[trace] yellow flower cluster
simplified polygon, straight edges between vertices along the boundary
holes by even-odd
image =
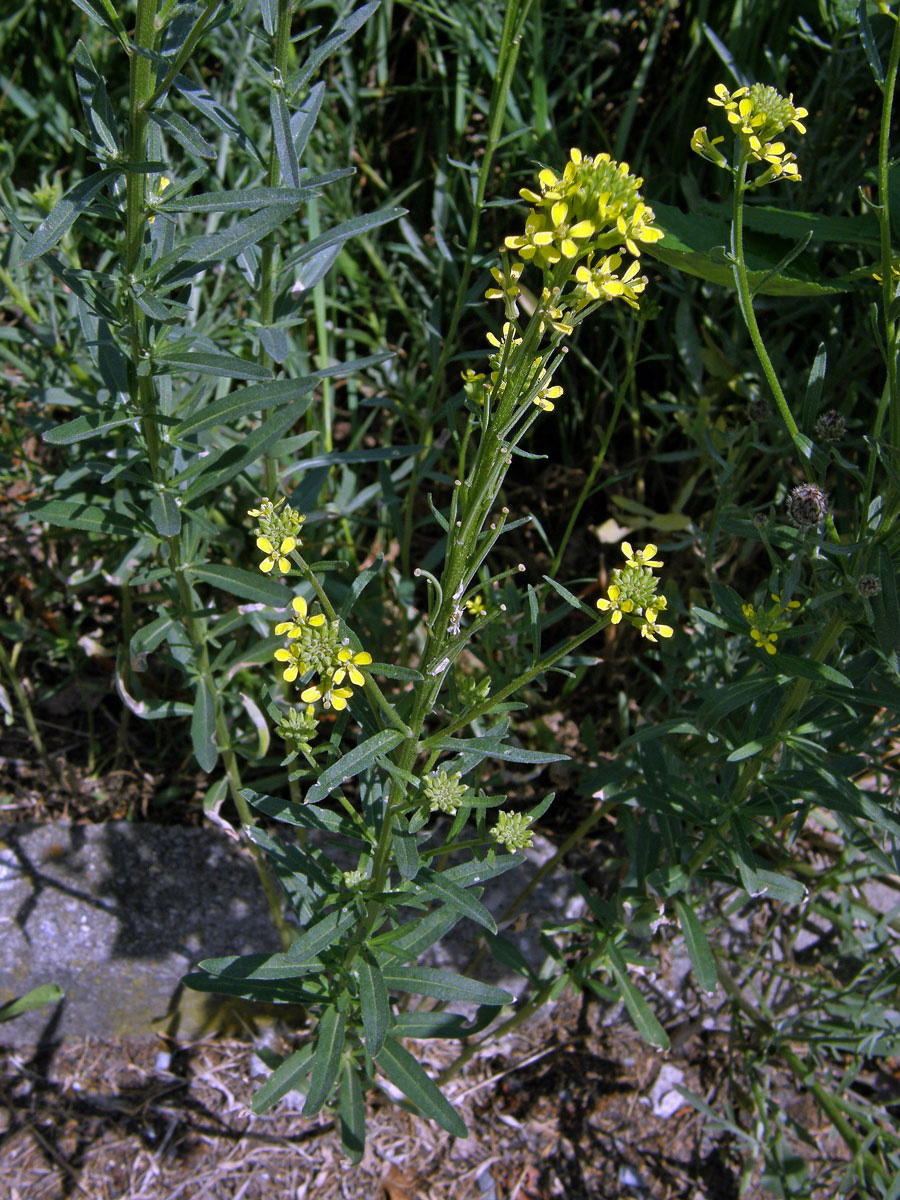
[[[641,550],[635,552],[629,542],[623,542],[621,547],[626,560],[626,567],[614,569],[606,597],[597,600],[596,604],[599,611],[610,613],[610,623],[617,626],[624,617],[639,630],[641,636],[652,642],[657,641],[657,635],[666,639],[672,636],[674,631],[672,627],[657,622],[658,615],[666,608],[666,597],[656,594],[658,582],[652,570],[663,565],[662,561],[655,558],[657,547],[653,544],[648,544]]]
[[[742,612],[750,627],[750,636],[756,647],[761,649],[771,656],[776,653],[775,645],[780,631],[788,627],[790,622],[786,619],[789,613],[801,607],[800,601],[790,601],[785,605],[778,594],[773,592],[770,599],[775,603],[766,608],[756,607],[749,603],[742,604]]]
[[[764,170],[748,184],[753,187],[761,187],[775,179],[797,180],[801,178],[796,163],[796,157],[779,138],[790,127],[803,135],[806,131],[801,119],[808,115],[807,110],[794,105],[792,96],[785,97],[768,85],[755,83],[730,92],[723,83],[715,87],[715,96],[708,101],[711,105],[724,109],[727,119],[739,141],[744,159],[764,165]],[[710,139],[705,126],[695,130],[691,140],[691,149],[718,167],[727,168],[727,159],[717,147],[725,139],[721,136]]]
[[[362,687],[366,680],[359,668],[373,663],[371,655],[366,651],[353,652],[346,638],[342,639],[339,620],[329,621],[322,613],[310,615],[306,600],[300,595],[292,600],[293,617],[275,626],[276,635],[287,634],[288,645],[275,651],[275,659],[286,666],[281,674],[286,682],[294,682],[314,670],[319,680],[309,683],[301,693],[300,699],[308,706],[320,701],[326,709],[344,710],[353,694],[353,686]]]

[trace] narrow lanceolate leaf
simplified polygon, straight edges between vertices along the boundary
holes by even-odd
[[[174,195],[169,199],[163,198],[158,209],[167,212],[221,212],[260,209],[280,204],[298,207],[329,184],[354,174],[353,168],[341,168],[318,175],[307,176],[303,185],[297,188],[285,187],[258,187],[205,192],[189,195]]]
[[[174,81],[175,88],[192,104],[228,136],[257,158],[261,165],[265,165],[261,156],[252,141],[235,118],[206,92],[201,85],[194,82],[182,74],[177,74]]]
[[[378,756],[387,753],[403,740],[403,736],[398,730],[384,730],[367,739],[345,755],[320,775],[318,781],[309,790],[306,795],[307,802],[315,803],[328,795],[332,789],[346,780],[356,776],[373,764]]]
[[[215,744],[215,706],[216,700],[212,682],[208,677],[200,677],[196,691],[191,723],[191,732],[193,751],[197,761],[203,771],[210,772],[214,767],[219,756]]]
[[[352,927],[358,919],[358,913],[352,908],[335,909],[310,927],[297,939],[285,953],[285,960],[289,962],[301,962],[313,958],[334,944],[343,932]]]
[[[263,1113],[290,1091],[303,1089],[309,1071],[314,1049],[313,1045],[309,1044],[294,1052],[271,1074],[267,1080],[254,1094],[251,1101],[252,1112],[259,1114]]]
[[[363,948],[357,960],[357,970],[360,1003],[367,1050],[372,1057],[377,1057],[391,1023],[391,1011],[387,988],[377,962],[368,949]]]
[[[320,1018],[308,1089],[302,1112],[307,1117],[315,1115],[327,1101],[338,1075],[344,1040],[346,1017],[333,1006],[327,1008]]]
[[[179,114],[171,111],[165,113],[150,109],[147,115],[160,129],[190,153],[202,158],[216,158],[216,148],[199,134],[195,126]]]
[[[697,982],[705,991],[712,993],[716,991],[718,985],[716,964],[701,924],[694,911],[686,901],[676,897],[675,902],[676,910]]]
[[[104,27],[118,39],[124,48],[129,49],[129,43],[124,26],[111,0],[73,0],[74,4],[83,12],[100,25]]]
[[[461,914],[468,917],[494,934],[497,932],[495,921],[488,909],[475,898],[458,885],[445,879],[443,875],[426,868],[421,868],[416,877],[416,883],[426,893],[455,907]]]
[[[390,990],[403,991],[447,1001],[458,1001],[484,1005],[501,1006],[509,1003],[515,998],[503,989],[447,971],[424,967],[404,967],[386,966],[381,969],[385,984]]]
[[[135,523],[126,517],[107,508],[78,501],[55,500],[26,509],[30,518],[56,526],[118,536],[134,537],[137,531]]]
[[[618,950],[614,947],[609,947],[606,955],[608,964],[629,1015],[641,1037],[650,1044],[666,1050],[669,1046],[668,1036],[640,992],[630,978],[626,965]]]
[[[42,441],[52,445],[64,445],[71,444],[104,434],[115,428],[134,422],[136,418],[132,413],[123,413],[122,409],[108,409],[97,413],[85,414],[47,430],[42,435]]]
[[[88,51],[82,40],[78,41],[73,55],[75,79],[86,120],[97,143],[103,147],[111,154],[119,152],[122,148],[113,112],[102,77],[95,70]]]
[[[62,988],[55,984],[46,984],[37,987],[22,995],[0,1006],[0,1022],[8,1021],[22,1014],[48,1005],[57,1003],[65,994]]]
[[[283,180],[286,185],[296,188],[300,186],[300,171],[291,131],[290,114],[282,92],[274,89],[270,98],[270,113],[274,142]]]
[[[291,126],[295,151],[298,160],[302,159],[311,133],[317,119],[325,93],[325,83],[320,81],[310,89],[302,105],[294,114],[291,120]]]
[[[275,579],[223,564],[209,564],[190,568],[191,575],[247,602],[260,603],[277,607],[286,607],[289,597],[288,591]]]
[[[325,40],[313,51],[298,74],[290,79],[289,84],[294,93],[306,85],[325,60],[358,31],[373,14],[377,10],[380,0],[370,0],[365,5],[343,17],[336,23]]]
[[[97,194],[117,172],[106,168],[81,181],[63,195],[47,216],[33,232],[24,249],[21,262],[27,263],[47,252],[63,238],[81,213],[85,211]]]
[[[200,350],[173,348],[156,352],[153,357],[154,374],[169,373],[173,368],[223,378],[248,379],[271,379],[272,371],[258,363],[227,353],[213,353]]]
[[[467,1134],[466,1125],[412,1055],[393,1039],[388,1036],[377,1059],[378,1065],[393,1084],[426,1115],[453,1136],[464,1138]]]
[[[252,213],[248,216],[240,219],[225,229],[210,235],[198,237],[177,247],[151,264],[144,273],[144,278],[161,276],[184,261],[194,264],[225,261],[238,255],[249,247],[257,245],[262,239],[285,222],[295,212],[295,204],[278,204]]]
[[[207,492],[222,488],[251,463],[255,462],[288,431],[297,419],[293,405],[287,405],[261,424],[255,431],[217,457],[212,457],[210,464],[186,490],[182,498],[183,504],[195,501]],[[305,399],[296,403],[301,404],[305,410],[307,403]]]
[[[340,1123],[342,1150],[352,1164],[357,1164],[361,1160],[365,1147],[365,1104],[357,1070],[353,1063],[349,1060],[344,1063],[341,1073],[338,1112]]]
[[[310,242],[288,259],[284,266],[286,271],[294,269],[302,263],[316,256],[327,246],[342,244],[353,237],[384,224],[404,216],[407,210],[400,208],[387,208],[342,222]]]

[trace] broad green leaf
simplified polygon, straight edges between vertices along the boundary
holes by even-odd
[[[198,679],[195,693],[191,725],[191,736],[194,755],[201,768],[208,773],[213,770],[218,759],[218,751],[215,745],[215,721],[216,699],[213,685],[208,676],[203,676]]]
[[[125,516],[108,508],[76,501],[55,500],[42,504],[27,508],[28,518],[64,528],[76,529],[116,536],[124,536],[133,538],[138,531],[136,524]]]
[[[320,775],[318,780],[308,791],[305,798],[308,803],[315,803],[329,795],[332,790],[343,782],[358,775],[374,763],[379,755],[386,754],[403,740],[403,735],[397,730],[384,730],[367,739],[346,754]]]
[[[624,960],[615,946],[608,946],[606,953],[606,959],[626,1009],[640,1036],[650,1044],[665,1050],[669,1049],[669,1038],[645,999],[631,979]]]
[[[714,993],[718,985],[716,964],[701,924],[690,904],[680,897],[676,897],[674,903],[688,952],[697,982],[707,993]]]
[[[47,430],[42,435],[42,441],[52,445],[68,445],[107,433],[111,430],[127,424],[133,424],[136,419],[134,414],[123,412],[121,407],[83,415]]]
[[[361,1161],[365,1147],[365,1105],[357,1069],[351,1060],[346,1060],[341,1071],[338,1110],[340,1126],[342,1151],[352,1164],[356,1165]]]
[[[656,223],[666,231],[662,240],[646,247],[646,252],[665,264],[730,289],[733,285],[732,267],[724,257],[721,249],[730,245],[730,222],[723,217],[696,213],[684,213],[674,207],[653,201]],[[789,242],[770,234],[751,234],[745,234],[745,254],[751,291],[769,295],[792,296],[823,296],[847,291],[853,284],[848,278],[822,281],[815,258],[800,256],[784,272],[765,280],[790,248]]]
[[[339,1072],[346,1022],[346,1016],[330,1005],[321,1016],[317,1029],[317,1035],[308,1088],[302,1114],[307,1117],[315,1116],[328,1100]]]
[[[0,1022],[6,1022],[20,1015],[57,1002],[63,998],[65,994],[62,988],[55,984],[46,984],[33,988],[28,992],[7,1002],[0,1006]]]
[[[21,261],[27,263],[47,252],[63,238],[81,213],[87,209],[95,196],[118,172],[104,169],[81,181],[64,194],[44,220],[35,229],[23,250]]]
[[[379,1066],[388,1078],[425,1116],[430,1118],[453,1136],[463,1138],[468,1135],[465,1124],[413,1056],[392,1038],[387,1037],[377,1060]]]
[[[291,946],[284,954],[287,962],[300,962],[311,960],[337,942],[343,932],[351,928],[359,919],[354,907],[333,910],[310,926]]]
[[[484,905],[460,886],[446,879],[443,873],[435,872],[427,868],[421,868],[416,877],[416,885],[430,895],[454,907],[462,914],[494,934],[498,931],[492,915]]]
[[[290,1091],[304,1089],[306,1077],[309,1073],[314,1046],[310,1043],[291,1054],[269,1077],[266,1081],[254,1094],[251,1100],[251,1110],[257,1114],[263,1113]]]
[[[363,946],[357,958],[357,975],[359,987],[359,997],[367,1050],[373,1058],[377,1057],[391,1023],[391,1011],[387,988],[377,961],[367,948]]]
[[[279,609],[287,606],[290,594],[286,588],[274,578],[258,573],[254,573],[224,564],[207,564],[190,567],[190,575],[243,600],[249,602],[266,604]]]
[[[493,1006],[501,1006],[512,1002],[514,997],[503,989],[448,971],[425,967],[401,967],[386,964],[382,969],[383,978],[388,989],[426,996],[445,1001],[456,1001]]]
[[[168,492],[161,492],[151,498],[149,509],[150,518],[157,532],[161,537],[166,538],[177,536],[181,530],[181,513],[175,496]]]

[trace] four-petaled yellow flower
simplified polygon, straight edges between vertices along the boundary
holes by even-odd
[[[259,569],[264,573],[271,572],[277,561],[280,572],[284,574],[290,570],[290,560],[285,556],[295,549],[298,543],[296,538],[289,536],[282,539],[277,550],[268,537],[262,535],[256,539],[256,546],[267,555],[259,565]]]
[[[346,709],[348,700],[353,696],[352,688],[334,686],[323,689],[321,680],[320,683],[306,688],[301,694],[301,700],[306,703],[322,702],[324,708],[339,711]]]
[[[673,628],[667,625],[657,623],[658,609],[648,609],[645,615],[644,621],[640,627],[640,635],[652,642],[657,642],[656,634],[664,638],[672,637],[674,632]]]
[[[631,613],[634,608],[634,602],[630,599],[620,599],[620,589],[613,583],[607,590],[608,598],[599,598],[596,603],[597,608],[605,612],[611,610],[611,623],[615,625],[621,622],[623,613]]]
[[[326,622],[326,618],[322,613],[307,617],[308,609],[307,602],[304,597],[298,595],[292,599],[291,605],[296,615],[296,619],[277,624],[274,631],[276,635],[287,634],[288,638],[295,638],[300,637],[304,624],[315,628],[323,626]]]
[[[643,550],[634,552],[630,543],[626,541],[621,544],[621,548],[629,566],[636,567],[642,566],[649,568],[663,567],[662,561],[653,559],[659,548],[654,544],[647,544]]]
[[[362,651],[353,654],[349,648],[342,648],[337,655],[340,665],[332,670],[331,674],[334,685],[340,685],[346,676],[357,687],[363,686],[365,682],[364,677],[357,667],[372,664],[372,656],[368,652]]]

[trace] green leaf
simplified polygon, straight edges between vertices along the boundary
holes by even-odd
[[[430,912],[423,917],[375,938],[372,943],[380,958],[384,960],[394,959],[400,962],[410,962],[417,958],[454,928],[461,918],[459,912],[446,905]]]
[[[236,982],[259,982],[276,983],[283,986],[302,980],[304,976],[322,969],[322,962],[311,957],[308,961],[296,961],[289,959],[288,952],[270,954],[260,954],[235,955],[202,960],[197,966],[208,976],[220,980],[230,980]]]
[[[241,127],[237,120],[205,91],[201,85],[194,82],[182,74],[177,74],[173,82],[176,89],[192,104],[228,136],[239,144],[259,161],[262,166],[267,165],[250,138]]]
[[[756,677],[732,683],[717,688],[709,699],[703,703],[695,715],[696,722],[703,728],[711,728],[732,711],[746,707],[762,696],[770,694],[772,689],[772,679],[765,677]]]
[[[297,75],[290,78],[288,82],[289,89],[295,93],[304,87],[327,58],[356,33],[378,8],[380,0],[370,0],[359,9],[342,16],[335,24],[324,41],[312,52]]]
[[[398,869],[402,878],[410,881],[415,879],[420,868],[421,862],[417,847],[415,831],[410,829],[408,822],[398,814],[393,820],[392,827],[394,854]]]
[[[136,418],[133,414],[123,412],[118,408],[83,415],[55,426],[43,432],[42,439],[45,443],[53,445],[68,445],[107,433],[111,430],[134,422]]]
[[[191,736],[194,755],[202,770],[209,772],[213,770],[218,758],[218,751],[215,745],[215,720],[216,698],[212,682],[207,675],[198,679],[193,708],[191,723]]]
[[[482,757],[520,763],[539,764],[570,760],[568,755],[525,750],[500,743],[489,734],[481,738],[465,739],[442,737],[427,740],[429,749],[442,749],[457,753],[468,752],[482,752]]]
[[[190,153],[202,158],[216,158],[216,148],[199,134],[195,126],[178,113],[171,111],[164,113],[155,109],[149,109],[147,115],[160,129]]]
[[[311,804],[300,805],[286,799],[258,794],[245,788],[241,793],[242,798],[251,805],[272,818],[302,828],[314,829],[324,832],[335,833],[358,840],[372,841],[372,835],[361,823],[353,824],[347,816],[324,809]]]
[[[403,740],[403,735],[397,730],[382,730],[355,747],[320,775],[318,781],[307,791],[306,798],[307,803],[315,803],[329,795],[334,788],[345,781],[358,775],[374,763],[379,756],[387,753]]]
[[[363,946],[357,958],[357,975],[359,986],[359,997],[367,1050],[373,1058],[377,1057],[391,1023],[391,1010],[387,987],[377,962],[366,946]]]
[[[270,113],[272,132],[281,174],[286,185],[296,188],[300,186],[300,171],[291,130],[290,114],[282,92],[274,89],[270,96]]]
[[[405,967],[387,965],[382,968],[384,981],[388,989],[432,997],[444,1001],[458,1001],[482,1005],[501,1006],[512,1002],[514,997],[505,990],[448,971],[419,966]]]
[[[404,1038],[465,1038],[483,1030],[494,1020],[501,1010],[494,1006],[483,1006],[478,1009],[474,1020],[470,1023],[461,1015],[444,1011],[416,1011],[395,1014],[394,1032]]]
[[[665,264],[733,290],[732,268],[721,251],[730,245],[730,223],[726,218],[692,212],[687,214],[674,207],[653,200],[652,206],[656,215],[656,223],[666,231],[662,240],[646,247],[647,252]],[[785,272],[766,279],[790,248],[788,242],[771,234],[753,236],[745,235],[745,255],[751,292],[769,295],[792,296],[822,296],[846,291],[853,285],[849,279],[821,280],[816,259],[805,256],[795,260]],[[785,223],[780,232],[790,238],[791,223]],[[803,213],[804,232],[809,232],[809,222]]]
[[[484,860],[475,860],[467,862],[445,869],[442,873],[442,877],[464,887],[483,883],[504,873],[509,870],[522,864],[526,860],[520,855],[497,855],[492,861]]]
[[[715,993],[718,984],[716,964],[701,924],[693,909],[686,900],[676,897],[674,903],[697,983],[708,993]]]
[[[303,1090],[306,1078],[309,1073],[314,1048],[311,1043],[291,1054],[269,1077],[266,1081],[253,1095],[250,1107],[255,1114],[262,1114],[291,1090]]]
[[[353,926],[359,919],[356,909],[352,907],[333,910],[310,926],[290,947],[285,953],[285,960],[289,962],[300,962],[313,959],[336,943],[341,934]]]
[[[486,944],[492,955],[497,961],[525,979],[536,982],[534,972],[518,948],[508,939],[502,935],[496,934],[488,934],[485,938]]]
[[[328,1099],[338,1075],[344,1042],[346,1016],[330,1005],[323,1013],[318,1024],[317,1037],[309,1083],[302,1114],[308,1118],[319,1112]]]
[[[169,349],[158,350],[153,355],[153,374],[167,374],[173,368],[224,378],[267,380],[272,378],[271,370],[259,363],[228,353],[215,353],[176,346]]]
[[[65,994],[62,988],[55,984],[37,986],[26,993],[7,1002],[0,1006],[0,1022],[6,1022],[20,1015],[57,1002],[63,998]]]
[[[625,962],[616,946],[608,946],[606,953],[606,959],[627,1011],[640,1036],[647,1042],[664,1050],[669,1049],[669,1038],[644,998],[629,976]]]
[[[421,673],[413,669],[401,667],[386,663],[374,662],[368,668],[369,672],[384,678],[394,679],[416,683],[422,682],[424,677]]]
[[[430,1118],[451,1135],[462,1138],[467,1137],[467,1128],[462,1120],[412,1055],[393,1039],[387,1037],[377,1060],[379,1066],[388,1078],[425,1116]]]
[[[208,262],[221,262],[237,256],[250,247],[258,244],[262,239],[281,225],[293,215],[297,206],[293,204],[279,204],[262,209],[236,221],[225,229],[212,234],[191,239],[155,261],[144,271],[142,278],[159,278],[183,262],[198,266]],[[188,275],[197,273],[190,269]]]
[[[47,216],[34,231],[25,246],[22,255],[22,263],[28,263],[48,251],[62,239],[82,212],[86,210],[95,196],[118,172],[106,168],[81,181],[64,194]]]
[[[292,405],[286,405],[258,427],[253,433],[243,437],[239,444],[231,447],[213,460],[210,464],[185,491],[182,497],[183,506],[192,503],[210,491],[222,488],[248,466],[268,451],[297,420]],[[305,399],[298,402],[305,409],[308,405]]]
[[[542,577],[561,597],[568,605],[580,612],[588,616],[593,620],[596,620],[598,615],[596,609],[592,610],[569,591],[555,580],[546,575]]]
[[[808,895],[808,890],[802,882],[792,877],[763,868],[757,868],[754,873],[762,886],[763,892],[769,898],[785,904],[792,905],[803,903]]]
[[[309,90],[302,104],[295,115],[293,141],[298,159],[302,159],[310,136],[317,120],[325,94],[325,83],[320,81]],[[353,174],[352,170],[348,169],[347,174]]]
[[[896,573],[890,556],[885,548],[881,547],[878,554],[877,567],[877,576],[881,585],[881,591],[870,600],[876,637],[880,648],[887,657],[900,650],[900,600],[898,594]]]
[[[835,684],[852,690],[853,684],[849,678],[833,667],[810,659],[796,657],[779,652],[774,656],[769,656],[765,664],[775,673],[784,674],[792,678],[798,677],[825,683]]]
[[[428,868],[421,868],[416,877],[416,884],[425,892],[457,909],[460,913],[483,927],[493,934],[497,932],[496,924],[489,910],[478,900],[456,884],[446,879],[442,873],[437,873]]]
[[[314,176],[308,176],[303,186],[295,188],[287,187],[258,187],[205,192],[188,196],[175,194],[169,199],[163,198],[158,210],[165,212],[221,212],[259,209],[279,205],[289,205],[298,207],[309,200],[311,196],[318,195],[324,187],[331,183],[355,174],[352,168],[342,168]]]
[[[859,36],[876,84],[882,89],[885,81],[884,70],[873,32],[868,12],[867,0],[859,0],[857,11],[857,22]]]
[[[190,575],[243,600],[248,602],[265,604],[277,608],[287,607],[290,592],[275,579],[261,573],[254,573],[224,564],[206,564],[190,567]]]
[[[26,511],[31,519],[59,527],[133,538],[136,532],[135,522],[107,508],[76,501],[53,500],[46,503],[28,507]]]
[[[348,1060],[343,1065],[341,1073],[338,1113],[340,1123],[342,1151],[351,1163],[355,1165],[361,1161],[365,1148],[365,1105],[358,1072],[352,1061]]]
[[[406,215],[407,210],[400,208],[384,208],[340,223],[305,245],[286,260],[284,271],[292,271],[301,264],[315,257],[328,246],[341,245],[351,238]]]
[[[175,496],[167,492],[155,494],[150,503],[149,510],[150,518],[158,534],[164,538],[176,536],[181,532],[181,514]]]
[[[205,429],[228,425],[237,418],[269,408],[279,408],[293,400],[299,400],[312,391],[317,379],[316,375],[295,379],[273,380],[241,389],[204,406],[174,427],[172,437],[177,440],[197,433]],[[296,414],[298,418],[308,407],[309,401]]]
[[[84,42],[79,39],[73,55],[75,79],[83,111],[96,145],[113,155],[121,152],[122,146],[113,112],[102,77],[96,71]]]
[[[129,50],[130,45],[125,28],[111,0],[72,0],[77,7],[98,24],[105,28],[117,38],[124,49]]]

